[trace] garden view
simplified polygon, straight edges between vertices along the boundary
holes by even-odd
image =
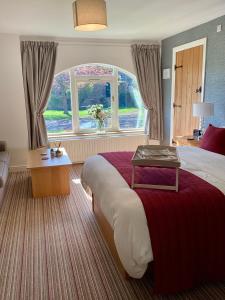
[[[66,133],[72,131],[72,112],[71,101],[70,78],[69,71],[65,71],[55,76],[52,89],[47,108],[44,114],[44,116],[48,133]],[[80,79],[77,82],[78,97],[79,113],[79,127],[81,131],[96,128],[96,123],[87,112],[92,104],[102,104],[109,116],[105,122],[105,128],[111,128],[111,118],[112,112],[111,108],[112,94],[112,85],[110,80],[104,80],[104,77],[99,77],[94,80],[89,81]],[[118,72],[118,94],[119,102],[118,113],[120,129],[143,128],[144,124],[144,110],[137,86],[137,81],[122,72]],[[82,69],[76,70],[75,68],[76,76],[80,75],[85,76],[87,72],[93,72],[97,77],[101,71],[101,75],[109,75],[109,69],[101,66],[82,66]]]

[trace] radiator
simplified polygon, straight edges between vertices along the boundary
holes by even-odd
[[[138,145],[146,144],[146,137],[143,133],[139,135],[109,136],[98,136],[85,138],[85,137],[78,138],[72,139],[61,140],[61,147],[65,148],[72,162],[77,163],[81,163],[85,161],[89,156],[95,155],[100,152],[121,151],[135,151]],[[54,147],[58,144],[58,140],[57,142],[50,141],[50,146]],[[158,144],[155,141],[151,141],[151,144]]]

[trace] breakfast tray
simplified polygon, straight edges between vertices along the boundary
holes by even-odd
[[[168,146],[154,145],[140,145],[137,149],[131,160],[132,166],[132,181],[131,188],[147,188],[154,189],[173,190],[178,191],[179,183],[179,169],[181,164],[175,147]],[[135,166],[144,167],[155,167],[172,168],[176,168],[176,180],[175,185],[171,186],[165,185],[161,185],[141,184],[135,183]]]

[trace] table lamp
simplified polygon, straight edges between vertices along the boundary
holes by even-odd
[[[214,104],[212,103],[201,102],[199,103],[194,103],[193,106],[193,116],[195,117],[199,117],[200,119],[200,128],[202,132],[203,135],[204,131],[204,117],[208,117],[214,115]]]

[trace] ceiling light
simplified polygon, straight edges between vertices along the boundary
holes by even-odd
[[[74,28],[79,31],[94,31],[101,30],[107,28],[107,18],[106,5],[105,0],[77,0],[73,2]]]

